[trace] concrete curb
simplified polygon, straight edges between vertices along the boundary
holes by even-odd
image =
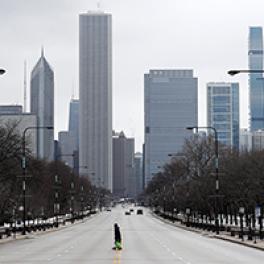
[[[150,212],[152,216],[153,216],[163,222],[177,228],[180,228],[186,231],[192,232],[203,235],[206,235],[208,238],[217,239],[229,242],[256,249],[263,251],[264,251],[264,247],[261,247],[256,244],[251,244],[243,242],[238,240],[234,240],[230,238],[221,236],[222,235],[217,235],[209,233],[199,230],[187,227],[177,223],[172,223],[171,221],[164,219],[161,217],[152,212]]]
[[[264,248],[262,247],[260,247],[256,244],[251,244],[245,243],[241,241],[233,240],[225,237],[219,236],[215,236],[216,235],[209,237],[212,238],[226,241],[236,244],[238,244],[248,247],[256,249],[263,251],[264,251]]]

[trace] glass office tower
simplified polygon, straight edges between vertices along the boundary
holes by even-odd
[[[31,73],[31,98],[30,96],[31,104],[31,113],[37,115],[37,126],[41,127],[45,127],[50,126],[54,127],[54,73],[51,67],[47,61],[44,55],[44,51],[42,47],[41,56]],[[48,129],[37,129],[37,148],[38,158],[42,159],[46,159],[50,161],[54,159],[54,130]]]
[[[192,131],[186,130],[186,126],[198,126],[198,113],[197,109],[198,95],[198,79],[193,76],[193,70],[150,70],[144,77],[145,82],[144,86],[145,96],[144,94],[145,102],[144,108],[145,110],[145,139],[144,162],[144,170],[145,188],[156,173],[162,170],[163,166],[171,160],[168,154],[180,152],[186,139],[192,135]]]
[[[251,131],[255,131],[264,128],[264,94],[263,77],[263,73],[250,73],[249,76],[249,96],[250,118],[250,125]],[[249,52],[248,50],[249,68],[251,70],[263,70],[263,46],[262,27],[250,27],[249,32]]]
[[[239,83],[208,83],[207,86],[207,125],[213,127],[217,130],[218,134],[218,139],[222,144],[227,145],[233,148],[239,149]]]

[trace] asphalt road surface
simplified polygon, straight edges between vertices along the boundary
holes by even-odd
[[[124,215],[125,209],[119,207],[109,212],[104,212],[90,219],[83,223],[79,223],[65,228],[61,230],[39,235],[30,235],[29,238],[0,244],[0,263],[29,264],[51,263],[62,264],[81,264],[85,263],[100,264],[148,264],[152,263],[169,264],[173,263],[180,264],[235,264],[239,263],[256,264],[264,264],[264,252],[254,249],[207,237],[191,232],[185,231],[164,223],[153,217],[144,208],[144,215]],[[123,238],[123,251],[118,251],[113,250],[113,224],[116,222],[120,225]]]

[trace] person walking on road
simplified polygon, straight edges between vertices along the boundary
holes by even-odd
[[[119,250],[123,249],[122,248],[121,244],[122,240],[121,235],[120,228],[116,222],[114,225],[114,231],[115,245],[114,249]]]

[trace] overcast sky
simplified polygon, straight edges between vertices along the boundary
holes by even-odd
[[[199,125],[206,125],[206,83],[210,81],[240,81],[240,127],[248,127],[248,97],[247,76],[229,77],[226,72],[230,69],[246,69],[248,64],[247,51],[249,26],[264,26],[264,0],[106,0],[101,0],[101,9],[113,14],[113,128],[118,131],[124,130],[125,134],[136,138],[136,149],[140,151],[144,136],[143,74],[154,68],[193,69],[195,75],[199,80]],[[69,101],[73,94],[78,98],[78,14],[91,10],[97,9],[97,0],[0,0],[0,67],[5,68],[8,72],[0,77],[0,104],[23,104],[23,66],[25,58],[28,65],[28,85],[30,72],[40,56],[41,44],[45,49],[45,55],[55,72],[55,119],[56,133],[61,130],[66,130],[68,126]]]

